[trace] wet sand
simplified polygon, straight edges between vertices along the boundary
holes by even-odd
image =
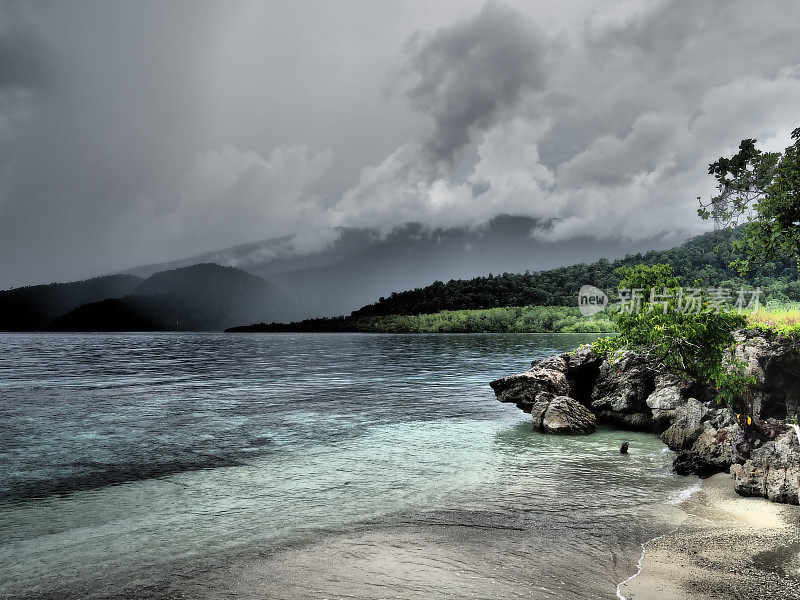
[[[621,594],[629,600],[737,599],[800,599],[800,507],[774,504],[763,499],[738,497],[733,490],[733,484],[729,475],[721,474],[704,481],[701,490],[680,506],[686,516],[676,523],[677,531],[647,545],[641,574],[621,587]]]
[[[557,542],[543,533],[535,536],[526,528],[498,528],[472,523],[460,524],[442,522],[436,525],[417,524],[386,526],[331,537],[283,549],[279,552],[234,566],[221,578],[225,583],[222,588],[209,588],[196,596],[214,599],[231,597],[240,600],[295,600],[311,598],[376,600],[421,598],[452,599],[501,599],[524,598],[542,600],[555,598],[592,599],[600,600],[613,598],[616,574],[609,568],[607,548],[591,548],[584,542],[558,547]]]

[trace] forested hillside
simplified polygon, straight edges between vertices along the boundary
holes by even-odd
[[[444,310],[479,309],[507,306],[575,306],[578,289],[586,283],[611,292],[618,286],[617,268],[624,265],[665,263],[671,265],[683,285],[690,286],[697,281],[700,287],[715,286],[737,288],[743,285],[761,287],[765,298],[777,300],[800,300],[800,284],[797,266],[793,259],[785,257],[774,262],[758,265],[744,278],[728,265],[736,258],[731,249],[731,237],[740,234],[738,230],[706,233],[671,249],[630,255],[613,262],[603,259],[590,264],[578,264],[535,273],[491,275],[467,280],[452,280],[446,283],[438,281],[428,286],[394,294],[353,312],[353,318],[382,315],[413,315],[434,313]]]
[[[0,331],[28,331],[42,329],[55,318],[81,305],[128,294],[142,283],[142,278],[130,275],[111,275],[82,281],[67,283],[57,283],[17,288],[0,292]]]
[[[489,331],[572,331],[576,324],[566,320],[554,326],[557,319],[573,318],[572,314],[532,310],[539,307],[575,307],[580,286],[587,284],[606,290],[612,297],[619,283],[616,268],[628,265],[665,263],[670,265],[684,286],[739,288],[761,287],[763,300],[800,301],[800,284],[798,268],[793,258],[785,257],[774,262],[758,265],[743,278],[729,264],[736,258],[731,248],[731,241],[741,231],[729,230],[698,236],[672,249],[633,254],[614,262],[602,259],[590,264],[578,264],[535,273],[491,275],[465,280],[438,281],[428,286],[394,294],[355,311],[348,317],[310,319],[292,324],[258,324],[234,329],[241,331],[473,331],[479,325]],[[484,311],[503,307],[527,307],[522,323],[519,314],[493,311],[462,314],[458,311]],[[608,325],[591,323],[589,331],[607,330]],[[424,321],[410,317],[428,315]]]

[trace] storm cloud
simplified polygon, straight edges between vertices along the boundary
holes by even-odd
[[[545,75],[543,67],[544,46],[539,42],[544,38],[531,21],[504,5],[493,2],[486,5],[477,16],[431,34],[417,33],[408,40],[405,50],[403,72],[417,79],[407,93],[413,108],[431,114],[435,127],[426,140],[433,162],[452,161],[456,153],[470,142],[470,132],[476,128],[484,129],[496,119],[500,111],[515,106],[522,94],[542,87]]]
[[[543,38],[532,19],[503,5],[490,3],[477,15],[414,42],[406,67],[417,70],[423,82],[411,90],[412,106],[427,112],[434,125],[429,135],[402,145],[379,165],[364,170],[358,185],[344,195],[342,219],[385,228],[393,214],[446,226],[480,224],[500,212],[532,216],[552,226],[534,234],[550,240],[584,236],[637,240],[695,233],[706,225],[695,217],[696,197],[712,191],[704,166],[751,134],[778,148],[798,119],[800,46],[793,24],[748,4],[696,3],[665,2],[613,22],[592,22]],[[506,72],[514,85],[492,80],[497,69],[486,68],[485,63],[517,65]],[[462,153],[462,164],[448,170],[437,160]],[[495,92],[493,102],[486,101],[486,81]],[[445,148],[430,158],[429,148]],[[487,49],[498,54],[487,61]],[[786,13],[798,11],[785,4]]]
[[[20,2],[0,0],[0,286],[76,278],[273,237],[290,236],[298,253],[318,249],[331,241],[334,226],[370,227],[387,232],[412,220],[432,227],[481,226],[499,214],[530,216],[550,226],[532,233],[544,239],[680,239],[709,226],[695,217],[696,197],[713,191],[705,165],[751,136],[770,148],[782,148],[797,125],[800,102],[800,7],[790,0],[771,3],[769,9],[748,2],[522,2],[400,2],[387,6],[370,1],[293,3],[275,2]]]

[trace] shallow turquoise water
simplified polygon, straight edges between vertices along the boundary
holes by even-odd
[[[656,437],[605,430],[582,438],[552,438],[533,433],[524,413],[495,401],[488,380],[525,369],[533,358],[571,349],[592,337],[575,335],[313,335],[138,334],[132,335],[12,335],[0,337],[0,430],[5,442],[0,453],[0,594],[4,597],[419,597],[614,597],[614,586],[634,567],[639,542],[662,531],[674,497],[695,482],[670,473],[670,457]],[[631,454],[622,458],[617,449],[623,439],[631,440]]]

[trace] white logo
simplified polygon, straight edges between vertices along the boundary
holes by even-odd
[[[605,310],[609,303],[609,299],[606,293],[596,287],[589,285],[585,285],[580,288],[578,295],[578,305],[580,313],[584,316],[590,316],[596,314]]]

